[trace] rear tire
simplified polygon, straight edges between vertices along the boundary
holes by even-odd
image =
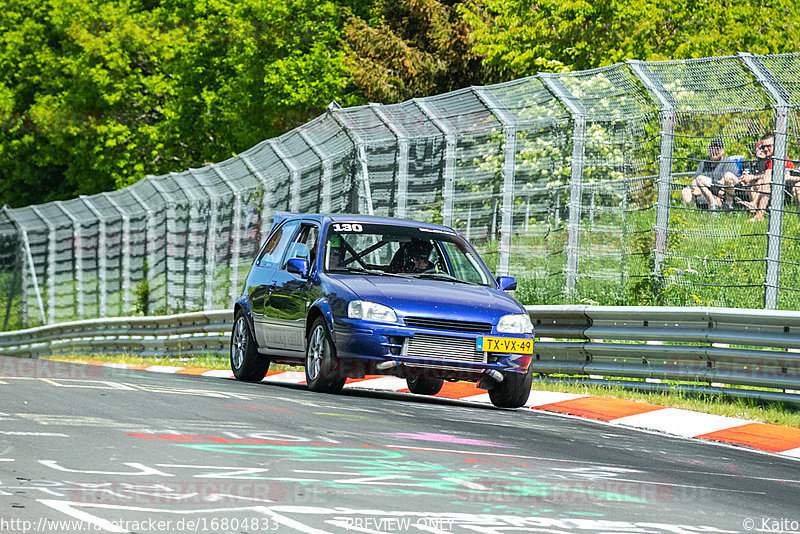
[[[529,366],[526,373],[518,373],[508,372],[504,374],[504,380],[488,391],[492,404],[498,407],[505,408],[516,408],[524,406],[528,399],[530,394],[533,375],[532,366]]]
[[[341,377],[338,361],[335,356],[335,347],[332,341],[326,322],[322,317],[318,317],[312,325],[307,343],[305,368],[306,382],[309,389],[316,392],[333,393],[340,393],[346,381],[346,377]]]
[[[443,385],[443,379],[435,379],[420,377],[406,378],[409,391],[415,394],[424,395],[435,395],[440,391]]]
[[[260,382],[265,377],[271,361],[258,353],[257,346],[249,327],[245,311],[240,309],[236,314],[231,337],[230,361],[232,370],[237,380],[252,382]]]

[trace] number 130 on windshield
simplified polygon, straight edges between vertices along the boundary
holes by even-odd
[[[362,225],[355,223],[338,223],[332,225],[334,232],[362,232],[363,230]]]

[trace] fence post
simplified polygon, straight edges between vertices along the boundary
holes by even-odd
[[[122,315],[127,315],[131,312],[130,303],[131,281],[130,266],[133,253],[130,232],[130,218],[121,208],[111,195],[105,192],[101,194],[120,215],[122,219],[121,259],[121,274],[122,308]]]
[[[298,129],[298,133],[321,162],[323,170],[321,180],[321,199],[318,209],[320,213],[329,213],[331,208],[331,195],[332,165],[331,158],[323,151],[305,131]]]
[[[398,146],[397,159],[397,199],[393,216],[404,219],[407,215],[408,185],[409,147],[409,135],[401,125],[393,121],[385,111],[380,104],[372,103],[369,104],[378,118],[386,125],[396,138]]]
[[[368,215],[374,215],[374,207],[372,199],[371,188],[366,151],[366,143],[358,133],[352,128],[346,124],[344,120],[337,116],[337,110],[341,108],[336,103],[332,103],[327,107],[327,112],[345,133],[354,145],[359,163],[360,173],[360,184],[362,189],[365,207]]]
[[[288,156],[279,140],[280,139],[270,139],[267,143],[290,172],[291,178],[290,211],[295,212],[300,212],[301,179],[300,172],[294,161]]]
[[[22,232],[24,246],[29,268],[31,275],[31,279],[36,297],[37,301],[40,320],[42,324],[46,324],[46,318],[41,293],[35,268],[35,264],[33,258],[27,231],[23,230]],[[23,315],[24,322],[27,323],[27,295],[25,295],[23,301],[25,304]],[[24,278],[24,268],[23,270],[23,287],[26,288],[26,293],[27,293],[27,287]]]
[[[510,271],[511,244],[512,238],[515,179],[516,145],[517,137],[517,120],[503,105],[499,103],[492,93],[484,87],[472,87],[473,91],[479,99],[500,122],[504,126],[505,143],[504,147],[505,155],[503,171],[502,203],[501,207],[502,219],[500,231],[499,260],[497,275],[508,275]]]
[[[47,291],[47,324],[54,324],[56,321],[55,309],[56,291],[55,274],[56,262],[56,251],[57,243],[55,226],[50,220],[43,215],[37,206],[32,206],[31,208],[38,218],[42,220],[47,228],[48,232],[47,258],[48,256],[46,280],[48,280]]]
[[[167,234],[165,237],[165,288],[166,297],[165,308],[166,313],[170,313],[170,297],[177,296],[174,277],[170,276],[170,259],[174,261],[177,259],[170,252],[169,248],[168,234],[172,225],[172,233],[174,237],[177,233],[175,227],[177,220],[175,199],[166,190],[159,180],[154,177],[150,177],[150,182],[165,202],[167,210],[166,220]],[[185,301],[186,285],[185,281],[183,290],[184,300],[183,306],[185,309]],[[186,265],[183,266],[184,277],[187,273]],[[187,247],[188,245],[188,224],[187,226]],[[153,266],[149,265],[149,270],[152,270]],[[152,292],[152,285],[150,289]]]
[[[98,312],[100,317],[107,317],[107,287],[108,255],[107,238],[106,221],[87,196],[81,194],[79,198],[95,216],[98,220],[98,239],[97,243],[99,290],[99,301]]]
[[[147,217],[146,228],[146,254],[148,294],[148,314],[153,312],[154,298],[152,293],[154,284],[156,259],[155,257],[156,237],[154,215],[152,211],[141,198],[134,189],[128,188],[131,195],[142,208]],[[165,260],[165,287],[169,279],[168,272],[168,267]],[[166,203],[166,199],[162,196],[162,200]],[[167,248],[165,239],[165,249]],[[168,290],[166,297],[168,300]]]
[[[413,101],[421,110],[425,115],[440,131],[444,135],[446,143],[443,197],[442,218],[444,226],[453,226],[453,219],[455,188],[455,167],[457,140],[457,136],[456,131],[451,128],[435,115],[425,100],[421,99],[414,99]]]
[[[8,327],[8,323],[10,318],[13,301],[18,281],[21,277],[23,266],[23,261],[19,243],[20,243],[19,238],[20,233],[13,221],[10,222],[15,226],[16,245],[14,256],[14,271],[7,298],[2,328],[0,330],[5,331]]]
[[[241,194],[232,181],[220,167],[216,164],[212,164],[211,167],[231,192],[234,197],[234,210],[231,235],[230,234],[231,246],[230,277],[231,284],[229,293],[230,301],[234,302],[239,295],[239,267],[241,252],[242,213],[243,209],[242,203]]]
[[[785,166],[788,144],[788,119],[790,111],[790,97],[757,56],[749,53],[739,53],[740,58],[746,66],[755,76],[757,80],[768,92],[776,102],[775,111],[774,150],[771,188],[770,193],[767,252],[766,264],[764,304],[765,309],[776,309],[778,304],[780,281],[781,250],[784,209]]]
[[[586,114],[583,104],[572,96],[556,74],[540,73],[539,76],[543,83],[571,114],[573,119],[573,147],[571,161],[569,220],[567,227],[568,240],[567,251],[566,283],[565,292],[569,297],[575,294],[578,276],[580,227],[585,144]]]
[[[259,222],[261,226],[261,232],[262,240],[266,235],[272,222],[267,215],[271,207],[271,191],[268,191],[268,180],[263,174],[251,161],[248,154],[243,154],[239,156],[249,171],[254,175],[261,185],[262,191]]]
[[[204,254],[205,262],[203,268],[203,283],[204,290],[202,298],[202,309],[213,309],[213,297],[216,283],[215,272],[217,265],[217,249],[218,237],[216,231],[218,224],[219,201],[217,196],[207,183],[202,174],[197,173],[197,169],[189,169],[189,173],[205,192],[206,198],[202,198],[194,193],[190,187],[184,188],[184,192],[195,199],[195,205],[199,208],[202,203],[208,202],[209,216],[206,220],[206,230],[204,238]],[[184,294],[185,298],[184,309],[193,311],[197,309],[193,301],[186,299],[188,284],[188,260],[184,264]],[[186,250],[188,259],[189,245],[192,239],[191,231],[187,232]]]
[[[25,255],[25,260],[21,261],[21,311],[23,324],[27,325],[28,321],[28,304],[27,300],[28,294],[26,275],[26,271],[30,271],[31,279],[37,301],[40,320],[42,324],[47,324],[47,319],[35,269],[30,243],[27,232],[22,225],[12,214],[9,208],[4,205],[2,209],[15,226],[19,234],[22,238],[21,245],[22,250],[20,252]]]
[[[661,106],[661,140],[659,160],[659,173],[657,185],[657,197],[654,254],[654,279],[658,281],[655,291],[659,293],[661,289],[662,272],[666,255],[671,195],[672,165],[674,146],[674,134],[677,104],[673,97],[644,62],[636,60],[628,60],[627,62],[633,72],[643,84],[656,98]]]
[[[71,221],[73,226],[73,255],[75,266],[75,276],[76,286],[75,290],[76,294],[78,319],[83,319],[85,315],[84,300],[83,254],[81,224],[76,217],[63,206],[61,201],[55,201],[53,204],[59,208]]]

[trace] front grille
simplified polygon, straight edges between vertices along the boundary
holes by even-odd
[[[448,360],[475,363],[487,363],[487,353],[476,351],[476,339],[432,335],[418,334],[408,339],[405,355],[411,357],[441,360]]]
[[[426,318],[418,317],[407,317],[404,319],[406,326],[444,330],[479,333],[490,333],[492,329],[492,324],[488,323]]]

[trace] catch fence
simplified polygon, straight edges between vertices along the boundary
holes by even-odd
[[[249,265],[277,210],[385,215],[448,224],[468,236],[497,274],[512,274],[520,280],[516,296],[526,304],[691,305],[800,310],[800,206],[792,196],[795,177],[784,172],[800,157],[798,122],[800,103],[800,54],[761,56],[742,53],[735,56],[659,62],[631,61],[588,71],[538,75],[493,86],[474,87],[396,104],[340,108],[333,103],[323,115],[275,139],[267,140],[224,162],[161,176],[149,176],[122,190],[0,212],[0,329],[6,330],[94,317],[169,314],[229,307],[239,293]],[[752,161],[754,144],[769,130],[775,133],[773,172],[765,218],[756,221],[745,207],[718,213],[681,200],[681,189],[691,181],[699,162],[708,157],[710,140],[721,139],[727,154]]]

